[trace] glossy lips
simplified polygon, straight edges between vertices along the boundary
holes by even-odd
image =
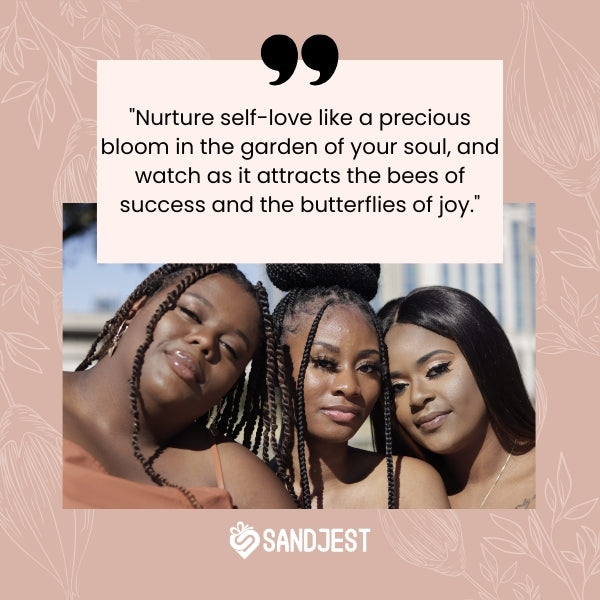
[[[358,407],[345,405],[333,405],[320,409],[320,411],[334,421],[340,423],[349,423],[360,415],[360,410]]]
[[[433,412],[419,416],[415,421],[416,427],[422,432],[431,432],[436,430],[443,425],[451,411],[435,411]]]
[[[180,378],[189,383],[194,384],[201,384],[204,380],[198,361],[190,354],[179,350],[175,350],[166,354],[167,359],[171,368]]]

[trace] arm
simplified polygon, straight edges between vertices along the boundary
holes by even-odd
[[[282,483],[267,465],[245,447],[235,442],[228,441],[219,444],[219,449],[226,489],[230,492],[234,503],[239,509],[272,508],[298,508]]]
[[[399,508],[450,508],[448,497],[440,475],[433,467],[424,461],[409,457],[398,457],[397,462],[397,468],[400,472],[399,479]]]

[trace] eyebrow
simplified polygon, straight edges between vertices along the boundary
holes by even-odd
[[[444,354],[450,354],[454,355],[454,353],[448,350],[444,349],[436,349],[427,353],[418,359],[416,362],[419,365],[421,365],[434,356],[441,353]]]
[[[436,349],[429,352],[417,359],[416,364],[419,366],[423,364],[429,360],[429,359],[438,354],[450,354],[454,356],[454,354],[452,351],[445,349]],[[390,378],[399,378],[404,375],[399,371],[390,372]]]
[[[187,290],[183,293],[191,295],[192,296],[203,304],[210,309],[214,310],[215,308],[214,306],[207,298],[192,291]],[[241,330],[237,328],[233,328],[233,333],[237,334],[242,340],[245,344],[248,350],[252,347],[249,339],[245,333]]]
[[[318,346],[322,347],[334,353],[339,353],[341,349],[337,346],[326,342],[315,340],[313,343],[313,347]],[[379,357],[379,350],[375,349],[364,349],[357,354],[359,359],[376,355]]]

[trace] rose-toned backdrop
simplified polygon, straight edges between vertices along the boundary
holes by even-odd
[[[600,9],[587,0],[535,2],[536,14],[531,2],[470,0],[405,2],[222,2],[70,0],[5,0],[0,6],[0,160],[3,192],[0,231],[0,543],[3,595],[12,598],[161,598],[167,595],[277,597],[335,596],[357,598],[378,593],[400,597],[493,598],[598,598],[600,590],[600,513],[595,441],[600,410],[596,383],[600,360],[600,308],[597,304],[600,278],[600,191],[596,187],[600,154],[600,47],[596,41]],[[262,40],[274,33],[287,33],[299,43],[314,33],[326,33],[336,40],[342,59],[461,58],[503,59],[505,68],[505,201],[538,203],[538,491],[536,511],[407,511],[248,512],[136,511],[66,511],[60,508],[61,239],[58,207],[62,201],[93,201],[95,133],[94,61],[99,58],[257,58]],[[371,527],[367,554],[254,554],[244,561],[229,547],[229,530],[239,519],[256,527]]]

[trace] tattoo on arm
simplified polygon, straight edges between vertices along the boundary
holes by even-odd
[[[529,508],[531,504],[535,499],[536,495],[534,494],[533,496],[529,498],[525,498],[522,502],[514,507],[514,508],[519,509],[525,509]]]

